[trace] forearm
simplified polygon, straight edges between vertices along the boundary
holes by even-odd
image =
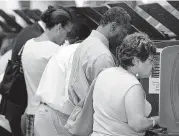
[[[132,125],[130,125],[133,130],[139,133],[145,132],[147,130],[153,127],[153,125],[156,125],[157,123],[157,121],[152,122],[154,121],[150,118],[142,117],[140,117],[136,123],[132,123]]]

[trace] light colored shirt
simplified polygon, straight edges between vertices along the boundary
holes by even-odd
[[[55,54],[59,48],[59,45],[56,44],[50,41],[46,41],[38,42],[34,41],[34,39],[30,39],[32,40],[28,40],[25,45],[24,48],[22,55],[22,65],[23,67],[26,84],[27,91],[28,97],[28,104],[26,109],[26,113],[34,115],[37,109],[38,103],[35,102],[34,96],[37,90],[41,77],[46,66],[51,56]]]
[[[53,56],[48,63],[45,69],[38,87],[37,92],[35,98],[39,103],[41,101],[47,104],[54,109],[59,111],[65,114],[70,115],[74,107],[74,105],[69,98],[68,93],[68,86],[71,69],[73,57],[75,51],[79,44],[75,44],[71,45],[64,45],[59,48],[58,52],[54,55]]]
[[[105,68],[107,68],[115,66],[115,63],[112,55],[110,51],[109,50],[109,43],[107,38],[99,32],[95,30],[93,30],[89,37],[82,42],[79,46],[75,52],[73,59],[72,66],[72,71],[70,76],[69,85],[68,90],[69,88],[69,96],[75,105],[86,96],[87,93],[90,85],[97,75]]]
[[[130,73],[121,67],[114,67],[116,68],[111,68],[107,69],[100,73],[96,81],[93,92],[93,106],[94,110],[93,119],[93,132],[92,136],[108,136],[106,135],[115,136],[136,136],[143,135],[143,133],[138,133],[134,131],[129,127],[128,122],[125,106],[125,98],[126,94],[131,87],[135,85],[141,85],[140,83],[135,76]],[[146,101],[145,110],[145,114],[146,118],[150,114],[151,110],[151,106],[147,100]]]

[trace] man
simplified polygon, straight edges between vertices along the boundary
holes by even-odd
[[[89,37],[82,42],[76,50],[73,58],[72,67],[71,73],[69,81],[69,86],[68,88],[69,92],[69,96],[73,103],[76,105],[85,97],[88,91],[89,87],[92,82],[103,69],[115,66],[115,62],[113,58],[113,56],[109,50],[109,43],[113,43],[115,39],[116,40],[123,39],[126,35],[129,28],[131,19],[129,15],[123,8],[118,7],[114,7],[110,9],[103,15],[99,25],[96,30],[93,30]]]

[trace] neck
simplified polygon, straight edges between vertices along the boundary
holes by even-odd
[[[97,31],[104,35],[108,40],[109,38],[106,28],[102,26],[98,26],[96,30]]]
[[[137,73],[136,69],[133,67],[128,67],[127,72],[128,70],[131,74],[136,75]]]
[[[49,32],[46,30],[42,35],[35,39],[38,41],[53,41],[51,37],[50,36]]]

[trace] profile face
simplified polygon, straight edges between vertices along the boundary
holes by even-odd
[[[149,56],[147,60],[145,62],[141,62],[140,60],[139,67],[139,72],[138,73],[140,78],[146,78],[150,77],[151,74],[154,61],[154,58],[151,56]]]
[[[56,40],[56,43],[60,45],[64,43],[64,42],[67,38],[67,35],[70,31],[71,33],[72,27],[73,26],[71,22],[68,22],[64,27],[60,26],[59,29]]]

